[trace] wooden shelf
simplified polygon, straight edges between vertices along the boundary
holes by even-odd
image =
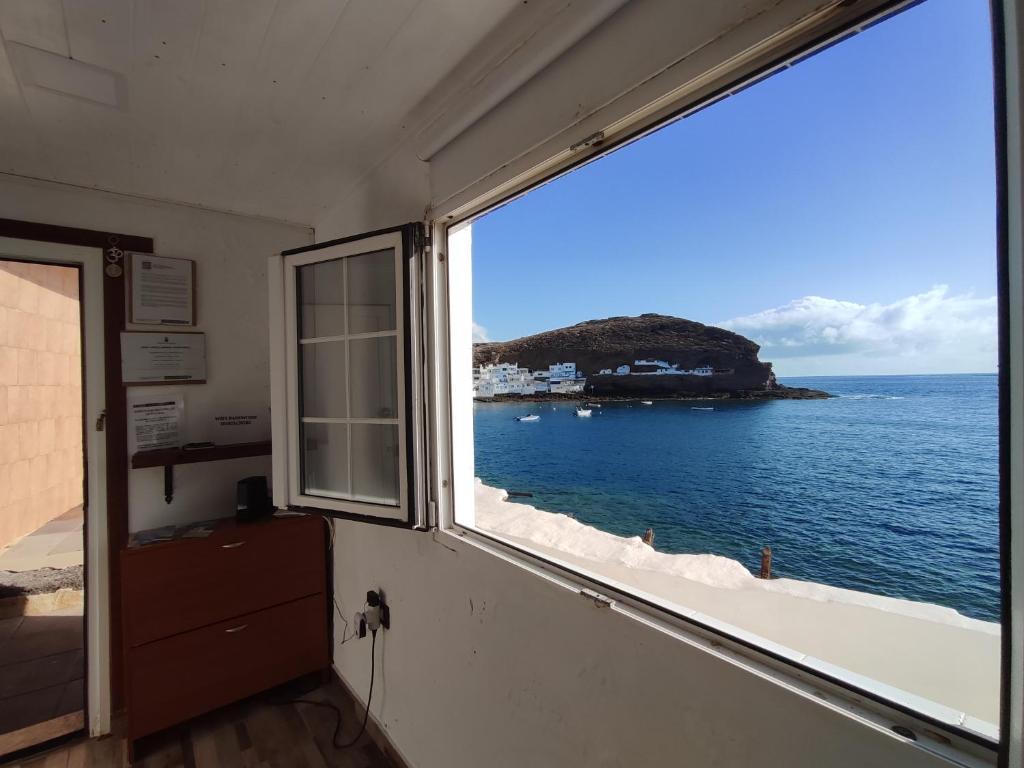
[[[271,441],[256,442],[214,446],[190,450],[178,448],[144,451],[133,454],[131,461],[132,468],[168,467],[178,465],[267,455],[271,455]]]

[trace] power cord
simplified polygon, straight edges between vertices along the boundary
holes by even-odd
[[[332,742],[339,749],[344,749],[353,746],[361,738],[367,727],[374,685],[375,671],[375,645],[377,630],[371,630],[371,672],[370,683],[366,706],[362,723],[359,731],[353,739],[345,744],[341,745],[337,745],[336,741],[337,735],[341,725],[339,712],[339,719]]]
[[[274,701],[270,704],[277,706],[284,706],[296,704],[306,704],[332,710],[335,714],[336,722],[331,744],[337,749],[346,749],[355,745],[365,733],[367,727],[375,679],[375,649],[377,629],[371,629],[371,672],[369,690],[363,719],[359,731],[353,739],[343,744],[337,742],[342,728],[343,718],[340,708],[333,703],[314,700],[300,697],[282,701]],[[349,635],[349,624],[332,590],[332,601],[339,616],[345,625],[339,645],[359,637],[358,631]],[[333,556],[336,535],[334,521],[330,516],[323,516],[330,531],[329,553]],[[365,611],[366,602],[362,607]]]
[[[356,736],[346,743],[338,744],[338,738],[342,728],[343,718],[340,708],[332,703],[303,698],[296,698],[288,700],[271,702],[274,706],[284,706],[296,704],[306,704],[330,709],[335,713],[336,723],[331,742],[336,749],[346,749],[355,745],[365,733],[367,727],[374,686],[375,674],[375,646],[377,630],[371,630],[371,671],[369,691],[363,718],[360,728]]]

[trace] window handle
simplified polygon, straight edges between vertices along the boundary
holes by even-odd
[[[248,624],[242,624],[231,628],[225,629],[225,633],[231,634],[239,632],[247,628]]]
[[[246,543],[245,540],[235,542],[221,545],[221,548],[228,549],[232,549],[240,547]]]

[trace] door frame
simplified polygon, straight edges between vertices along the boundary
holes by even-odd
[[[86,582],[87,718],[89,735],[94,737],[110,733],[112,714],[123,706],[123,664],[120,574],[120,554],[128,538],[128,471],[126,391],[121,382],[120,334],[125,325],[125,252],[153,253],[153,238],[0,218],[0,237],[93,249],[72,259],[58,255],[27,254],[32,260],[81,264],[83,283],[83,355],[86,389],[83,413],[84,444],[88,456],[86,534]],[[95,430],[95,422],[104,411],[106,415],[102,439]],[[102,304],[89,298],[102,291]],[[105,271],[108,264],[120,265],[120,270]],[[101,344],[87,342],[98,332]]]

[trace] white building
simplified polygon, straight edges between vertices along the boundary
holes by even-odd
[[[500,363],[481,366],[474,370],[474,398],[489,398],[500,395],[531,395],[537,391],[537,385],[531,372],[527,369],[521,368],[515,363]]]
[[[557,381],[552,380],[550,384],[550,392],[558,394],[566,394],[582,392],[585,384],[585,379],[566,379]]]
[[[681,369],[676,365],[660,360],[635,360],[634,366],[638,368],[653,368],[653,370],[636,371],[634,375],[678,375],[711,376],[716,372],[710,364],[704,364],[692,369]],[[629,365],[622,365],[616,371],[616,375],[626,375],[630,373]]]

